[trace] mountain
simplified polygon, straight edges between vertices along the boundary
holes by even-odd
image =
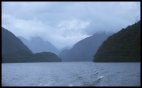
[[[94,57],[94,61],[97,62],[135,62],[140,61],[140,47],[141,49],[140,44],[140,29],[141,31],[140,27],[140,23],[141,23],[140,21],[132,25],[127,27],[128,28],[123,29],[109,37],[106,41],[104,41],[100,48],[98,50]]]
[[[62,61],[69,61],[70,59],[71,58],[67,56],[70,56],[68,55],[69,51],[69,49],[64,49],[59,53],[59,57],[62,58]]]
[[[29,40],[29,41],[24,38],[20,36],[19,38],[20,38],[25,45],[27,45],[27,47],[31,50],[32,50],[33,53],[46,52],[52,52],[56,54],[60,53],[59,52],[59,50],[53,45],[49,42],[47,41],[45,41],[39,37],[34,37]]]
[[[94,35],[86,38],[80,41],[73,46],[74,47],[69,50],[65,50],[60,53],[60,57],[61,57],[63,61],[93,61],[93,56],[94,54],[102,43],[109,35],[110,34],[102,33],[95,33]]]
[[[13,34],[4,28],[2,28],[2,62],[11,62],[17,59],[21,60],[19,59],[22,57],[28,57],[32,55],[32,52],[22,43],[20,39],[19,39]]]
[[[27,46],[25,46],[23,42],[17,37],[15,35],[4,28],[2,28],[2,63],[17,63],[32,62],[58,62],[62,60],[55,54],[50,52],[45,52],[37,53],[33,54]]]
[[[61,60],[56,54],[49,52],[39,52],[41,53],[37,53],[33,55],[33,57],[36,61],[43,62],[61,62]]]

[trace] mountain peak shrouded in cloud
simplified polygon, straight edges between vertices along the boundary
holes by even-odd
[[[53,45],[48,41],[45,41],[41,38],[37,36],[38,37],[33,37],[29,40],[27,40],[24,38],[20,36],[19,37],[24,44],[34,53],[47,52],[52,52],[56,54],[60,53],[59,52],[59,50]]]
[[[62,49],[66,47],[69,48],[79,41],[94,34],[95,33],[100,31],[109,32],[116,32],[123,28],[127,27],[127,26],[132,24],[139,20],[140,20],[140,2],[2,2],[2,26],[4,27],[13,33],[17,36],[21,36],[29,40],[33,37],[40,36],[43,40],[47,40],[50,42],[59,49]]]

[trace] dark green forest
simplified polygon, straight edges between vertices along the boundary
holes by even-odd
[[[128,28],[123,29],[118,32],[107,38],[99,48],[97,52],[94,56],[94,62],[136,62],[140,61],[141,56],[140,55],[140,50],[141,46],[140,41],[141,40],[140,37],[141,33],[140,35],[140,27],[141,29],[140,25],[141,21],[140,21],[136,23],[127,27]]]

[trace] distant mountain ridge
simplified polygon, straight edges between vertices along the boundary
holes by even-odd
[[[56,62],[54,61],[59,62],[61,62],[61,58],[59,58],[56,54],[49,52],[39,52],[41,53],[37,53],[33,55],[33,58],[40,61],[41,62],[46,62],[44,61],[48,62],[46,61],[51,62]]]
[[[52,52],[56,54],[60,53],[59,52],[59,51],[54,45],[47,41],[45,41],[39,37],[34,37],[29,40],[29,41],[26,39],[20,36],[21,37],[19,37],[24,44],[31,50],[32,50],[33,53],[48,52]]]
[[[95,33],[94,35],[86,38],[80,41],[73,46],[74,47],[69,50],[65,50],[60,53],[60,57],[64,60],[62,61],[93,61],[93,58],[94,54],[102,43],[110,34],[102,33]]]
[[[128,28],[123,29],[109,37],[106,41],[104,41],[100,48],[98,50],[94,57],[94,61],[97,62],[135,62],[140,61],[141,56],[140,51],[141,47],[140,40],[141,40],[140,36],[141,28],[140,30],[141,26],[140,28],[141,21],[138,22],[132,25],[127,27]]]

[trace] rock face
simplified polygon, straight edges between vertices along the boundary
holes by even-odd
[[[60,57],[61,57],[63,61],[93,61],[93,56],[94,54],[102,43],[108,36],[108,34],[102,33],[95,33],[93,36],[89,37],[86,38],[80,41],[73,46],[74,47],[69,50],[65,50],[60,53]]]
[[[49,42],[47,41],[45,41],[39,37],[34,37],[29,40],[29,41],[24,38],[20,36],[21,37],[19,37],[26,46],[34,53],[47,52],[52,52],[56,54],[60,53],[59,52],[59,50],[53,45]]]
[[[104,42],[101,46],[97,52],[94,57],[94,61],[97,62],[135,62],[140,61],[140,47],[141,49],[140,44],[140,25],[141,21],[138,22],[132,25],[127,27],[128,28],[123,29],[120,31],[116,33],[111,36],[105,41]]]
[[[3,28],[2,29],[2,62],[5,63],[17,63],[21,62],[19,63],[28,62],[54,62],[52,61],[57,62],[61,61],[61,60],[56,54],[48,52],[45,52],[33,54],[24,44],[24,43],[13,34],[7,30]]]

